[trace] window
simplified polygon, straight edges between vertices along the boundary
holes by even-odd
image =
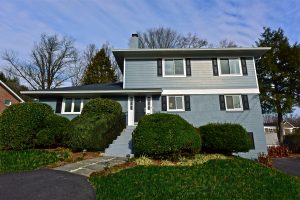
[[[151,109],[151,96],[147,96],[147,110],[150,111]]]
[[[62,108],[63,112],[63,113],[67,114],[68,113],[72,114],[73,113],[80,114],[82,110],[84,105],[90,100],[85,98],[86,99],[76,98],[75,99],[69,98],[65,98],[63,102],[63,110]]]
[[[241,95],[225,95],[226,110],[229,111],[241,111],[243,110],[242,105]]]
[[[220,69],[221,75],[241,75],[240,59],[235,58],[233,59],[229,59],[221,58],[220,61]]]
[[[164,76],[185,76],[185,72],[184,59],[165,59],[164,62]]]
[[[134,101],[133,97],[130,97],[130,110],[133,110],[133,105]]]
[[[6,100],[8,99],[4,100],[5,107],[6,106],[10,106],[11,104],[11,100]]]
[[[184,111],[184,97],[182,96],[168,96],[167,100],[168,106],[168,111]]]

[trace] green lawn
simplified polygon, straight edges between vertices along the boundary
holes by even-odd
[[[90,178],[90,182],[94,185],[96,189],[97,199],[273,199],[300,199],[300,179],[286,175],[275,170],[260,165],[253,161],[238,158],[225,160],[212,160],[202,165],[187,167],[180,167],[144,166],[140,166],[122,171],[117,173],[106,176],[95,176]]]
[[[63,158],[67,157],[67,153],[48,152],[44,150],[25,150],[23,151],[0,151],[0,173],[10,172],[23,171],[33,170],[47,165],[53,163],[57,161],[61,158]]]

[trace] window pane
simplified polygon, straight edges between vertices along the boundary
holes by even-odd
[[[169,99],[169,109],[176,109],[176,106],[175,97],[168,97]]]
[[[226,103],[227,109],[234,109],[233,102],[233,97],[231,96],[226,96]]]
[[[76,98],[74,101],[74,112],[80,112],[81,104],[81,99],[80,98]]]
[[[71,112],[72,104],[72,99],[70,98],[66,98],[65,101],[65,108],[64,112]]]
[[[4,103],[6,106],[10,106],[11,104],[11,100],[5,100]]]
[[[175,61],[174,59],[175,67],[175,74],[178,75],[184,75],[184,72],[183,59],[176,59]]]
[[[172,60],[165,60],[165,75],[174,75],[174,61]]]
[[[229,61],[228,59],[220,59],[221,71],[222,74],[230,74]]]
[[[241,108],[240,99],[240,97],[238,96],[233,96],[234,109],[235,108]]]
[[[182,97],[176,97],[176,108],[179,109],[183,109]]]
[[[230,62],[230,74],[240,74],[239,60],[237,59],[230,59],[229,64]]]

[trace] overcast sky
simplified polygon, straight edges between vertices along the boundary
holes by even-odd
[[[276,30],[279,27],[283,28],[286,34],[292,43],[300,40],[300,0],[230,0],[226,1],[218,0],[205,0],[201,1],[179,0],[86,0],[0,0],[0,53],[7,49],[17,51],[24,59],[29,54],[34,42],[38,41],[41,33],[65,35],[71,36],[75,39],[77,48],[82,49],[88,44],[94,43],[99,46],[107,41],[116,48],[127,48],[130,35],[138,30],[142,31],[152,27],[164,26],[172,28],[183,34],[190,32],[198,34],[202,38],[206,39],[211,43],[216,44],[219,40],[227,38],[234,41],[240,46],[252,46],[258,38],[265,25]],[[0,60],[0,70],[4,68],[5,63]]]

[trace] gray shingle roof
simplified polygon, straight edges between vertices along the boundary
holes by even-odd
[[[116,83],[98,84],[94,84],[79,86],[67,87],[57,88],[49,90],[44,90],[47,91],[68,91],[85,90],[87,91],[92,90],[122,90],[123,88],[123,84],[122,82],[118,82]]]

